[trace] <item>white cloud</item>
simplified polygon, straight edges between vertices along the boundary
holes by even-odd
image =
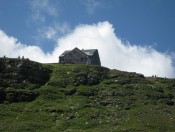
[[[98,0],[83,0],[81,1],[86,8],[86,9],[88,13],[89,14],[93,14],[96,9],[100,7],[102,7],[102,3]]]
[[[0,55],[1,57],[5,55],[5,56],[9,57],[16,58],[19,56],[24,56],[26,58],[30,58],[32,60],[42,62],[53,61],[51,62],[55,61],[52,55],[48,53],[46,55],[39,47],[35,46],[28,46],[19,42],[18,41],[16,38],[7,36],[1,29],[0,32]]]
[[[46,15],[54,17],[57,17],[58,15],[58,11],[57,7],[49,2],[49,0],[33,0],[29,3],[31,4],[32,15],[32,19],[37,22],[39,21],[40,22],[45,22],[45,18],[46,20],[45,15]]]
[[[64,22],[65,23],[57,23],[50,25],[52,26],[49,26],[45,27],[47,26],[38,29],[38,34],[40,35],[40,39],[47,39],[56,40],[60,37],[70,32],[70,25],[69,27],[68,23]]]
[[[127,71],[142,73],[148,76],[150,76],[154,74],[160,76],[165,77],[175,77],[175,73],[173,64],[173,60],[172,56],[164,53],[159,52],[151,47],[142,47],[135,44],[125,44],[115,35],[113,26],[108,22],[99,22],[98,24],[86,25],[80,25],[75,28],[72,32],[58,39],[57,45],[52,53],[44,53],[39,47],[35,46],[29,46],[19,43],[16,38],[7,36],[3,31],[0,31],[0,56],[3,56],[4,54],[9,57],[16,57],[19,55],[24,56],[36,61],[43,62],[58,62],[58,57],[64,50],[68,50],[77,47],[81,49],[86,49],[95,48],[99,50],[102,65],[111,68]]]

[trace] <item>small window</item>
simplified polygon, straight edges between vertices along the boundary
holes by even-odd
[[[81,58],[81,62],[84,62],[84,58]]]

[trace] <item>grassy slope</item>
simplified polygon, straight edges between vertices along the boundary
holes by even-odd
[[[141,75],[134,73],[123,72],[115,70],[108,70],[108,69],[96,66],[78,65],[46,64],[43,66],[52,70],[50,80],[45,84],[34,90],[40,95],[32,102],[19,102],[13,103],[5,102],[0,104],[0,131],[67,131],[111,131],[152,131],[162,132],[169,131],[175,131],[175,106],[173,105],[175,93],[175,80],[171,79],[151,78],[146,78]]]

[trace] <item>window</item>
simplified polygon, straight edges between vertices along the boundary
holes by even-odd
[[[84,62],[84,58],[81,58],[81,62]]]

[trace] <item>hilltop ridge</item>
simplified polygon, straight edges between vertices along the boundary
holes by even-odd
[[[99,66],[75,64],[43,64],[31,61],[27,59],[20,59],[0,58],[0,131],[69,131],[134,131],[175,131],[175,104],[175,79],[169,79],[154,77],[145,77],[141,74],[130,72],[125,72],[117,70],[111,70],[107,68]]]

